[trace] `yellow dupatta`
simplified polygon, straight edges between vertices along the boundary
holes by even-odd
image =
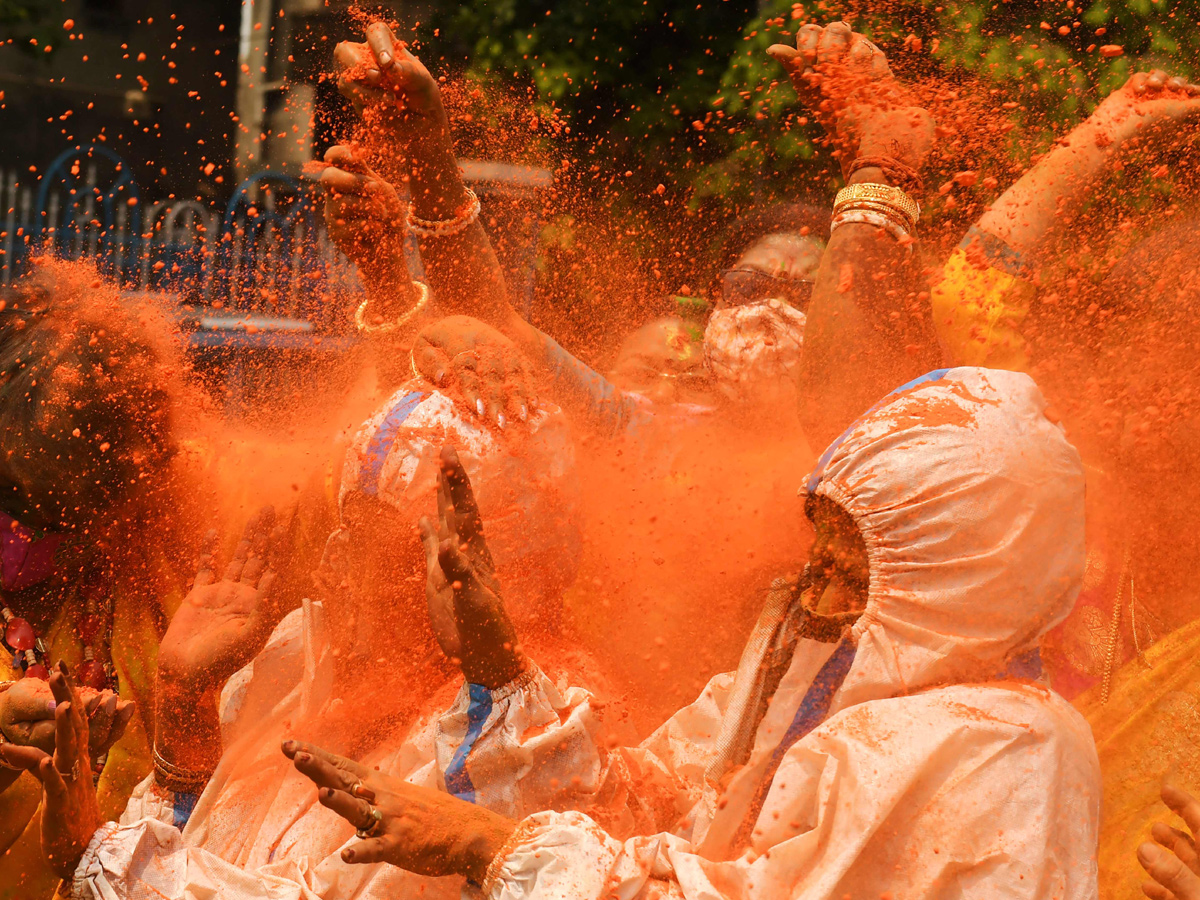
[[[1136,859],[1136,846],[1150,838],[1150,825],[1171,818],[1158,796],[1164,778],[1193,793],[1200,793],[1200,620],[1196,620],[1162,638],[1145,652],[1145,663],[1135,656],[1114,674],[1107,703],[1101,703],[1102,688],[1098,685],[1074,700],[1074,704],[1090,722],[1097,745],[1103,778],[1102,824],[1099,849],[1101,898],[1141,898],[1140,885],[1148,879]]]
[[[113,619],[111,654],[121,696],[136,701],[137,711],[121,739],[112,747],[97,786],[101,815],[107,819],[118,819],[133,789],[149,772],[152,766],[149,736],[153,733],[153,692],[160,623],[169,620],[182,598],[183,580],[163,554],[146,562],[153,575],[137,579],[140,584],[172,585],[161,593],[126,583],[115,585],[112,595]],[[53,896],[59,880],[43,859],[40,844],[40,815],[41,786],[33,776],[23,773],[0,797],[0,900],[36,900]],[[49,660],[65,659],[72,668],[82,664],[82,647],[76,630],[83,613],[83,598],[75,590],[63,605],[45,637]],[[6,660],[0,663],[0,679],[16,678]]]

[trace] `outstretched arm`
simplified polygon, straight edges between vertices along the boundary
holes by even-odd
[[[808,316],[801,372],[801,423],[814,447],[828,443],[888,392],[941,364],[941,357],[910,240],[899,240],[883,227],[859,222],[835,225],[818,273]],[[799,31],[795,48],[775,44],[769,52],[785,66],[801,99],[814,111],[832,138],[850,184],[871,183],[898,186],[898,173],[918,171],[932,145],[933,121],[925,110],[909,105],[878,48],[840,21],[824,28],[809,24]],[[854,167],[858,160],[877,160],[881,165]]]
[[[436,80],[382,22],[368,26],[365,43],[342,42],[334,53],[341,72],[338,85],[360,111],[369,138],[363,148],[379,171],[393,183],[408,183],[414,222],[437,222],[439,226],[418,225],[419,247],[426,274],[443,313],[474,317],[506,334],[531,363],[545,391],[577,418],[608,437],[626,431],[639,417],[639,407],[614,386],[522,318],[509,302],[501,267],[458,169],[448,122]],[[456,324],[428,333],[428,342],[440,342],[443,359],[427,353],[414,360],[419,366],[428,361],[432,369],[419,372],[436,383],[436,370],[461,354],[474,349],[475,340]]]
[[[366,42],[341,42],[335,50],[335,62],[340,67],[339,88],[352,101],[362,117],[365,139],[361,149],[388,181],[407,185],[411,204],[410,222],[443,223],[423,230],[437,234],[419,234],[420,253],[430,283],[444,312],[475,316],[517,338],[516,324],[525,325],[509,304],[499,262],[478,217],[457,166],[449,123],[436,80],[404,43],[395,39],[387,25],[377,21],[366,27]]]
[[[1095,188],[1096,183],[1115,155],[1140,135],[1151,136],[1156,126],[1200,117],[1200,88],[1160,70],[1133,75],[1124,86],[1107,97],[1090,116],[1059,143],[990,207],[975,225],[980,231],[999,239],[1028,262],[1034,262],[1057,232],[1066,226]]]
[[[1033,278],[1047,259],[1059,236],[1066,231],[1118,153],[1139,142],[1145,149],[1155,149],[1172,127],[1200,115],[1200,101],[1196,87],[1157,71],[1136,74],[1004,193],[971,228],[950,257],[931,291],[931,303],[939,331],[955,363],[1023,370],[1029,366],[1029,350],[1021,329],[1034,297]]]

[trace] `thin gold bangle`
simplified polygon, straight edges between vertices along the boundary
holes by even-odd
[[[363,333],[388,333],[403,327],[425,310],[430,297],[430,289],[424,282],[412,281],[413,286],[418,290],[420,295],[419,299],[415,305],[393,322],[387,322],[377,325],[366,322],[366,312],[370,301],[369,297],[360,304],[355,313],[355,323],[359,331]]]

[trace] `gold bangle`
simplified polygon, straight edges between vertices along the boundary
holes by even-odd
[[[160,787],[175,793],[201,793],[211,776],[213,772],[184,769],[169,762],[162,756],[155,743],[152,752],[156,784]]]
[[[882,215],[901,225],[907,230],[913,230],[916,226],[916,222],[891,205],[872,201],[859,201],[843,204],[834,208],[832,215],[835,217],[851,211],[868,211]]]
[[[885,184],[865,182],[847,185],[838,192],[834,204],[835,212],[842,208],[851,208],[861,202],[870,202],[882,204],[892,208],[909,220],[914,226],[919,221],[921,213],[919,204],[901,189]]]
[[[424,282],[412,281],[413,286],[418,290],[420,296],[416,304],[404,314],[394,321],[376,325],[366,322],[366,312],[370,301],[369,297],[360,304],[355,313],[355,323],[360,333],[385,333],[394,331],[406,325],[427,307],[430,296],[430,289]]]

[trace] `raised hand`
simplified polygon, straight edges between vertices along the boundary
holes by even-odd
[[[219,685],[253,658],[261,649],[282,613],[273,591],[278,569],[285,564],[288,549],[286,531],[275,523],[274,509],[266,506],[248,520],[243,537],[219,580],[215,575],[217,534],[211,531],[205,538],[195,582],[173,619],[161,643],[158,661],[160,684],[169,684],[175,692],[196,697]]]
[[[395,136],[412,150],[414,145],[429,141],[449,141],[449,124],[436,81],[422,63],[407,48],[404,42],[397,41],[386,23],[374,22],[365,28],[366,42],[340,42],[334,50],[339,90],[353,103],[358,114],[392,130]]]
[[[484,539],[482,522],[468,477],[454,449],[446,445],[441,451],[438,496],[439,520],[437,528],[424,516],[418,523],[427,557],[427,596],[433,628],[445,653],[459,661],[467,682],[495,689],[508,683],[526,669],[526,660],[518,644],[516,631],[500,597],[491,555]]]
[[[326,151],[319,181],[325,192],[326,199],[324,213],[328,232],[337,247],[349,258],[359,264],[374,265],[403,252],[404,228],[404,209],[396,190],[378,175],[351,146],[337,144]]]
[[[101,820],[90,764],[90,735],[83,702],[66,665],[61,662],[49,678],[49,686],[57,705],[54,712],[55,732],[53,756],[35,747],[0,744],[0,755],[6,763],[26,769],[42,783],[41,836],[43,854],[54,870],[65,879],[71,877]]]
[[[1163,132],[1200,121],[1200,87],[1180,77],[1173,77],[1163,70],[1154,70],[1148,73],[1134,73],[1123,86],[1109,95],[1100,103],[1088,122],[1101,130],[1096,140],[1100,145],[1115,151],[1131,138],[1142,135],[1157,143],[1164,137]]]
[[[1200,861],[1194,837],[1200,833],[1200,802],[1186,792],[1172,786],[1163,786],[1161,796],[1164,803],[1184,821],[1190,833],[1159,822],[1152,827],[1152,835],[1157,844],[1148,842],[1142,844],[1137,851],[1139,861],[1153,880],[1143,885],[1143,892],[1153,900],[1200,900]]]
[[[784,66],[799,97],[821,123],[835,147],[845,175],[856,157],[889,157],[917,171],[932,148],[934,123],[928,112],[914,105],[895,79],[881,50],[841,21],[825,26],[807,25],[798,30],[795,47],[779,44],[770,46],[767,52]]]
[[[426,876],[463,875],[479,884],[484,878],[488,865],[516,829],[516,823],[493,812],[440,791],[414,785],[301,742],[284,741],[282,748],[298,770],[317,785],[319,801],[355,827],[361,842],[346,847],[341,854],[343,861],[354,864],[384,862]]]
[[[412,357],[415,368],[422,377],[438,386],[455,385],[472,411],[501,428],[514,420],[527,421],[530,409],[536,405],[532,379],[527,362],[515,343],[496,329],[476,319],[465,316],[448,316],[422,329],[413,345]]]

